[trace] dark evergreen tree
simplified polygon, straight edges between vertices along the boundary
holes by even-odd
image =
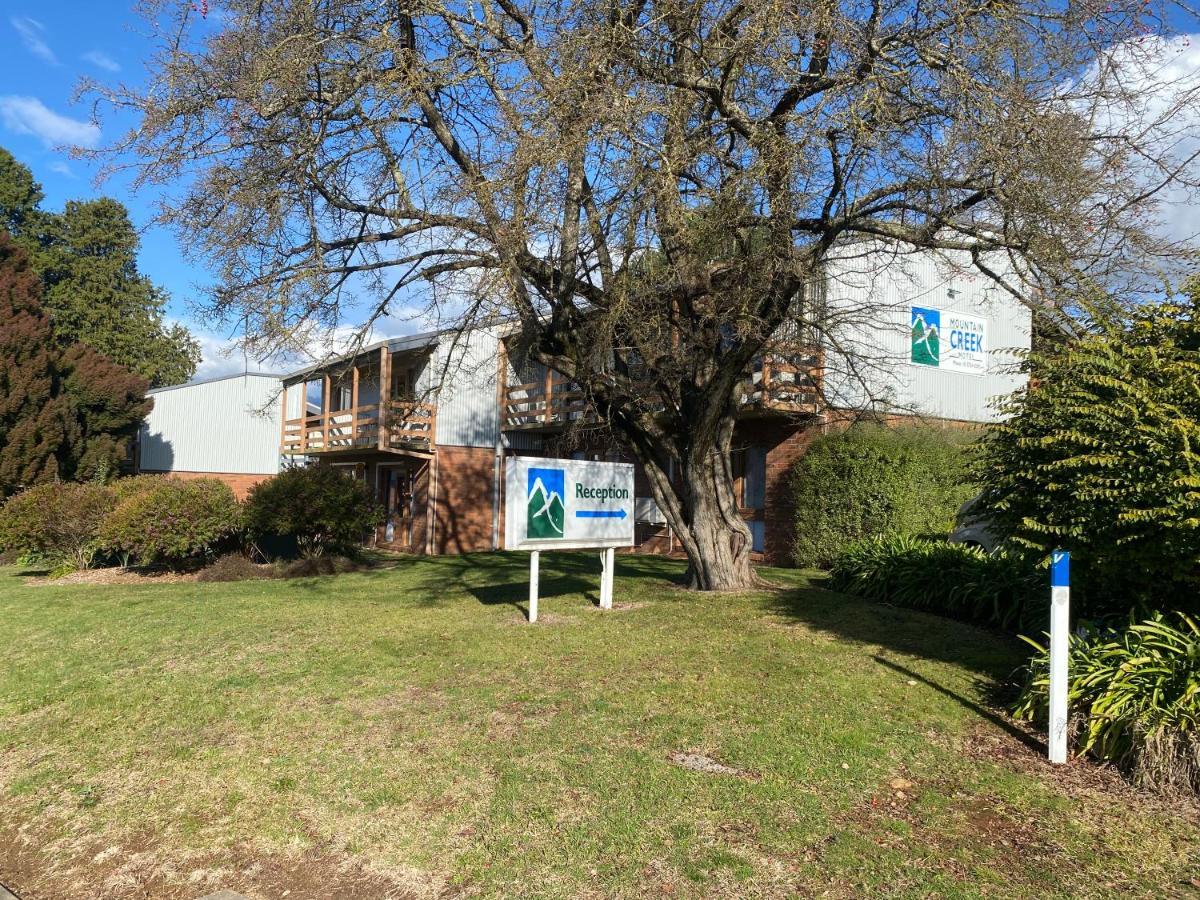
[[[8,231],[31,258],[32,265],[43,282],[42,302],[60,339],[87,344],[115,362],[146,378],[152,386],[182,383],[192,377],[200,357],[198,343],[184,327],[166,324],[163,313],[169,298],[165,291],[140,272],[136,263],[140,240],[124,205],[108,197],[89,201],[69,201],[61,214],[41,210],[42,192],[29,170],[0,147],[0,228]]]
[[[56,359],[58,351],[49,320],[39,303],[39,280],[23,253],[7,234],[0,233],[0,496],[6,496],[21,486],[55,478],[59,474],[57,452],[66,441],[66,419],[63,400],[58,394]]]
[[[25,243],[31,240],[36,244],[36,221],[39,215],[39,208],[44,196],[41,187],[34,179],[30,170],[19,162],[4,148],[0,147],[0,230],[6,231],[20,244],[28,250],[33,248]]]
[[[40,282],[24,253],[8,235],[0,232],[0,496],[6,496],[23,486],[58,479],[106,478],[126,461],[133,436],[153,404],[146,396],[147,380],[116,364],[85,344],[63,342],[40,304]]]

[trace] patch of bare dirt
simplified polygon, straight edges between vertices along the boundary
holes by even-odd
[[[671,762],[686,769],[704,774],[725,775],[753,780],[757,780],[760,776],[756,773],[727,765],[703,753],[674,751],[667,755]]]
[[[1168,797],[1135,787],[1114,767],[1086,757],[1071,758],[1066,765],[1052,765],[1047,760],[1042,736],[1025,723],[1009,720],[1011,725],[1027,735],[1028,740],[1024,741],[979,722],[963,743],[963,752],[971,758],[993,763],[1002,763],[1014,769],[1052,783],[1064,794],[1073,798],[1090,797],[1104,797],[1109,802],[1127,805],[1152,806],[1194,822],[1200,827],[1200,799],[1178,796]]]
[[[43,842],[31,828],[0,827],[0,881],[23,900],[189,900],[221,890],[232,890],[252,900],[401,900],[452,896],[429,885],[416,885],[374,870],[360,860],[329,850],[311,849],[293,854],[259,853],[247,847],[234,847],[224,851],[165,859],[149,836],[107,846],[95,844],[81,848],[74,859],[56,865],[42,853]]]

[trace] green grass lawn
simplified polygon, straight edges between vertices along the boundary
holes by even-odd
[[[800,572],[768,571],[784,590],[702,597],[678,589],[679,564],[643,557],[620,558],[614,612],[597,610],[599,560],[592,554],[543,558],[541,623],[525,623],[526,556],[491,554],[400,562],[371,572],[287,582],[35,586],[13,569],[0,570],[0,879],[32,897],[198,896],[224,886],[255,896],[455,896],[1077,896],[1182,894],[1199,870],[1196,810],[1144,797],[1084,762],[1053,771],[1029,737],[989,709],[989,697],[1022,659],[1017,642],[969,626],[834,594]],[[704,753],[743,774],[699,774],[671,761],[673,752]]]

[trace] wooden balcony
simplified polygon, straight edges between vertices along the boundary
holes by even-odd
[[[506,388],[503,413],[504,428],[508,430],[557,430],[570,425],[596,421],[597,417],[581,391],[571,382],[557,373],[548,372],[544,380],[511,385]]]
[[[789,416],[814,414],[818,411],[823,373],[823,355],[819,349],[797,348],[789,351],[768,353],[756,363],[742,398],[741,413],[747,416]],[[511,385],[506,388],[503,412],[504,430],[523,431],[557,431],[571,425],[597,422],[599,418],[576,386],[560,374],[549,372],[544,380]]]
[[[280,451],[285,455],[303,456],[343,451],[393,451],[412,450],[427,451],[434,445],[436,438],[436,408],[433,404],[403,401],[392,401],[382,406],[375,404],[322,413],[310,413],[300,418],[284,419]]]
[[[774,351],[766,354],[757,362],[751,375],[748,390],[742,395],[742,410],[744,414],[777,415],[813,414],[817,411],[820,403],[824,363],[822,351],[815,348],[796,347],[783,351]]]

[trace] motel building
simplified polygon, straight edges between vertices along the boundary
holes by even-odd
[[[249,485],[292,463],[334,466],[369,484],[386,512],[386,522],[367,542],[382,549],[430,555],[504,549],[505,460],[512,456],[632,462],[609,431],[597,427],[585,399],[568,380],[538,364],[516,358],[512,326],[497,323],[463,332],[432,332],[379,341],[354,354],[283,376],[234,376],[219,388],[190,385],[157,393],[139,445],[142,470],[222,477],[242,494]],[[743,404],[734,439],[735,489],[761,561],[786,563],[793,535],[787,484],[790,469],[814,438],[863,416],[959,427],[994,421],[993,400],[1025,384],[1013,363],[1031,344],[1031,312],[1012,295],[961,262],[922,252],[903,255],[862,247],[828,267],[820,298],[830,340],[825,345],[801,340],[782,342],[747,371]],[[641,472],[635,468],[635,536],[639,550],[669,554],[676,547]],[[221,436],[205,430],[221,415],[231,421]],[[274,408],[262,400],[272,390]],[[847,354],[865,362],[851,366]]]

